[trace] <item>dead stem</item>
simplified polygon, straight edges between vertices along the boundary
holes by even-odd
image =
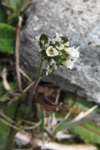
[[[55,102],[57,105],[60,95],[60,89],[58,89],[57,92],[57,94]]]
[[[16,130],[18,130],[20,129],[16,126],[10,123],[2,118],[0,118],[0,122],[1,122],[12,128]]]
[[[23,91],[23,93],[25,93],[31,88],[34,83],[34,81],[30,83]]]
[[[73,150],[71,149],[75,150],[79,149],[80,150],[96,150],[98,149],[94,146],[87,144],[71,144],[67,145],[69,144],[64,144],[53,142],[49,141],[51,142],[46,141],[45,144],[45,149],[49,149],[56,150],[54,149],[61,150],[66,150],[64,149]],[[32,146],[37,147],[38,150],[38,146],[41,150],[43,148],[43,144],[41,139],[35,137],[31,137],[31,135],[28,135],[24,133],[20,132],[18,132],[15,136],[15,142],[16,140],[21,142],[23,144],[21,145],[26,145],[30,144]],[[14,149],[12,150],[16,150],[18,149]],[[20,150],[22,150],[21,148]]]
[[[20,73],[27,79],[31,82],[32,82],[32,80],[20,67]]]
[[[19,68],[20,64],[19,57],[19,53],[20,39],[20,33],[22,25],[23,18],[20,16],[19,15],[19,20],[17,30],[16,43],[16,49],[15,53],[16,61],[16,67],[17,79],[20,93],[22,93],[23,89],[22,88],[21,80],[20,71],[20,66]]]

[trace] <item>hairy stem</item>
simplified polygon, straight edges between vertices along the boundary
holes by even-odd
[[[28,106],[31,106],[32,100],[32,99],[34,96],[36,92],[37,87],[39,83],[41,74],[43,67],[44,62],[42,61],[41,61],[37,75],[35,82],[32,88],[31,87],[31,91],[28,99]]]

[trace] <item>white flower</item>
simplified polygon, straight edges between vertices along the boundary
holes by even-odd
[[[59,42],[61,42],[61,37],[64,35],[56,33],[56,37],[52,39],[52,43],[55,44],[57,42],[61,43]]]
[[[65,63],[66,68],[71,69],[73,68],[74,64],[75,61],[67,60]]]
[[[57,64],[56,66],[56,61],[53,59],[52,58],[49,64],[46,69],[46,75],[48,75],[53,72],[53,71],[58,69]]]
[[[69,58],[65,60],[67,61],[62,61],[62,64],[65,66],[67,67],[65,68],[72,69],[74,65],[74,64],[79,56],[79,52],[78,49],[80,48],[75,49],[74,47],[69,47],[71,48],[65,48],[66,53],[70,56],[67,57]]]
[[[46,51],[47,56],[52,57],[59,55],[59,52],[54,48],[52,47],[54,46],[49,46]]]
[[[60,46],[55,45],[57,46],[55,47],[59,50],[63,50],[64,48],[64,44],[60,44]]]
[[[67,42],[63,45],[65,46],[69,46],[69,42]]]
[[[58,66],[57,68],[56,61],[53,59],[51,59],[50,66],[52,66],[54,70],[57,70]]]
[[[61,34],[56,33],[55,41],[57,42],[61,42],[61,36],[64,36]]]
[[[65,50],[69,55],[70,56],[73,58],[78,58],[79,56],[79,50],[78,52],[79,48],[79,47],[75,49],[74,47],[68,47],[70,48],[65,48]]]
[[[48,65],[46,69],[46,73],[47,77],[53,70],[53,67],[49,65]]]
[[[64,35],[57,33],[56,32],[56,37],[62,37]]]
[[[51,67],[52,65],[56,64],[56,61],[53,59],[52,58],[50,63]]]
[[[51,72],[50,66],[48,65],[46,69],[46,74],[48,77],[49,73],[50,72]]]
[[[72,69],[76,60],[73,60],[69,59],[67,60],[62,62],[63,65],[68,69]]]

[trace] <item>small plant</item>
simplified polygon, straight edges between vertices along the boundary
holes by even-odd
[[[36,147],[40,147],[40,149],[46,148],[53,149],[55,143],[55,146],[58,146],[58,150],[62,148],[67,149],[67,145],[62,145],[61,142],[67,141],[67,144],[71,144],[70,146],[76,148],[77,146],[76,142],[73,137],[73,133],[77,134],[87,143],[99,145],[100,137],[100,132],[99,128],[93,120],[89,123],[85,123],[93,119],[94,119],[96,115],[92,112],[98,107],[93,104],[85,104],[81,101],[76,101],[76,99],[71,93],[71,96],[60,90],[60,89],[49,84],[43,85],[42,84],[38,86],[40,80],[43,75],[41,75],[44,64],[46,64],[45,72],[44,75],[48,76],[52,74],[54,71],[58,70],[60,66],[64,66],[68,69],[72,69],[79,56],[79,48],[71,47],[70,46],[69,38],[57,33],[51,40],[47,34],[43,33],[43,34],[37,37],[39,48],[38,46],[38,50],[41,56],[41,60],[37,75],[35,82],[20,68],[20,33],[23,21],[25,22],[26,15],[31,6],[31,4],[35,2],[34,0],[1,0],[0,5],[0,150],[9,150],[14,149],[18,150],[22,148],[27,149],[34,149],[36,145]],[[29,106],[27,106],[27,95],[32,86],[28,101]],[[88,145],[84,145],[84,149],[88,149]],[[53,142],[55,140],[61,143]],[[54,145],[51,148],[49,144]],[[72,145],[69,141],[71,139]],[[14,59],[14,53],[15,55],[15,62]],[[83,147],[83,144],[80,146]],[[74,144],[75,142],[76,146]],[[79,143],[78,144],[79,149]]]
[[[31,91],[28,102],[29,104],[30,105],[32,101],[32,97],[35,95],[36,89],[38,85],[39,81],[43,66],[44,62],[47,62],[48,64],[46,69],[46,73],[47,77],[49,75],[59,68],[59,66],[64,66],[68,69],[72,69],[79,56],[79,46],[78,48],[70,47],[69,44],[69,38],[66,37],[61,34],[56,33],[55,37],[51,39],[44,33],[43,34],[37,37],[37,39],[39,43],[39,51],[41,54],[41,61],[39,69],[35,83]]]

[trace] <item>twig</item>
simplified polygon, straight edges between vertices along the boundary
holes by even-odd
[[[16,95],[11,99],[10,100],[8,103],[8,105],[12,105],[10,104],[18,100],[18,98],[22,95]]]
[[[5,120],[1,118],[0,117],[0,121],[3,123],[16,130],[19,130],[19,128],[14,125],[13,125]]]
[[[40,122],[35,124],[36,125],[30,126],[23,126],[23,129],[28,130],[32,130],[38,127],[41,123],[41,120]]]
[[[0,110],[0,113],[1,117],[2,117],[9,121],[10,122],[15,124],[15,123],[12,119],[7,116],[2,112]]]
[[[68,119],[72,111],[71,109],[66,116],[63,118],[65,119],[63,119],[56,125],[55,129],[58,127],[64,122]]]
[[[27,78],[31,83],[32,81],[32,80],[20,67],[20,74],[21,72],[23,76]]]
[[[56,98],[55,103],[59,103],[58,102],[60,95],[60,89],[57,90],[57,94]]]
[[[34,125],[38,124],[42,121],[40,121],[36,123],[37,122],[33,122],[26,120],[22,120],[18,122],[17,125],[19,125],[24,122],[25,123],[33,126]]]
[[[19,15],[19,20],[17,30],[16,44],[16,49],[15,53],[16,59],[16,69],[18,84],[20,93],[22,93],[23,89],[22,90],[21,78],[20,73],[20,69],[19,65],[20,65],[19,57],[19,53],[20,39],[20,33],[22,25],[23,18],[20,16]]]
[[[25,93],[31,88],[34,83],[34,81],[28,85],[23,91],[23,93]]]
[[[31,88],[35,81],[32,81],[23,91],[23,93],[25,93]],[[46,74],[44,74],[39,77],[41,78]]]

